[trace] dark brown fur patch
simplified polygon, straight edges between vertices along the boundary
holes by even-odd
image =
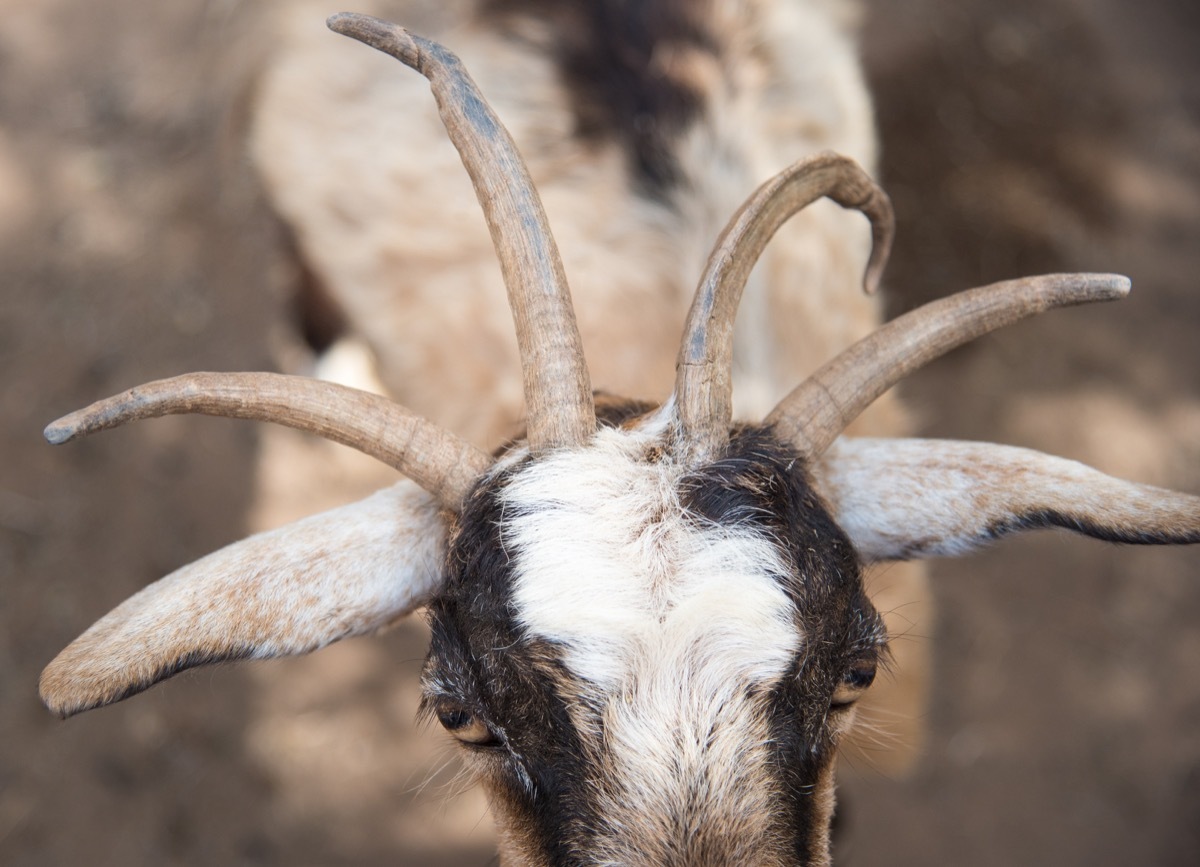
[[[544,641],[528,639],[516,621],[512,606],[513,582],[512,562],[499,536],[503,515],[498,493],[516,469],[484,481],[468,499],[452,533],[448,553],[446,584],[430,605],[431,646],[424,676],[427,705],[448,698],[461,704],[501,736],[496,746],[476,751],[485,781],[493,796],[502,821],[550,865],[578,863],[562,829],[595,824],[596,819],[579,784],[581,748],[564,700],[566,675],[557,648]]]
[[[593,394],[596,415],[598,424],[605,427],[628,428],[642,418],[657,409],[657,405],[650,402],[625,398],[601,391],[597,391]]]
[[[1103,525],[1082,514],[1072,514],[1052,509],[1042,509],[1022,513],[987,526],[987,535],[994,540],[1021,531],[1040,529],[1062,528],[1104,541],[1121,544],[1163,545],[1170,544],[1194,544],[1200,542],[1200,531],[1190,527],[1165,527],[1148,530],[1139,530],[1113,525]]]
[[[769,701],[776,773],[788,795],[779,806],[790,834],[796,863],[808,863],[826,856],[832,793],[831,768],[836,747],[832,733],[830,696],[857,660],[881,661],[886,653],[886,629],[867,596],[854,549],[814,489],[802,458],[763,428],[745,425],[734,431],[725,455],[693,476],[684,494],[684,504],[707,519],[726,525],[751,523],[775,537],[794,565],[792,572],[778,578],[793,600],[796,619],[806,645]]]
[[[719,41],[706,25],[706,0],[483,0],[480,13],[495,27],[519,15],[550,21],[555,37],[555,58],[576,115],[576,134],[586,140],[622,142],[629,154],[633,176],[648,193],[659,197],[684,180],[673,152],[673,142],[698,117],[704,106],[704,95],[691,83],[656,61],[656,53],[666,49],[719,55]]]

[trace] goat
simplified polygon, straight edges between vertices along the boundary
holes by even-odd
[[[835,149],[871,170],[877,156],[870,104],[853,40],[849,4],[840,2],[558,3],[482,0],[434,14],[411,2],[402,9],[453,42],[519,146],[555,228],[593,381],[614,394],[660,401],[674,378],[675,347],[704,259],[726,220],[750,190],[802,155]],[[380,58],[328,38],[302,8],[283,20],[284,45],[258,86],[253,155],[273,205],[296,235],[307,269],[374,353],[386,393],[479,445],[511,438],[522,416],[520,368],[499,271],[468,180],[418,77],[401,78]],[[783,226],[756,268],[735,324],[735,415],[761,419],[801,376],[879,324],[878,298],[847,291],[867,253],[857,216],[820,201]],[[911,640],[895,642],[891,670],[866,699],[870,718],[886,721],[885,749],[874,733],[846,747],[885,772],[900,773],[915,761],[922,740],[929,644]],[[932,613],[923,564],[907,562],[868,576],[868,589],[893,634],[928,635]],[[854,423],[854,434],[893,436],[908,432],[899,402],[887,394]],[[421,202],[419,213],[396,202]]]
[[[375,20],[336,15],[331,26],[392,54],[429,77],[450,137],[462,154],[493,233],[517,325],[529,431],[494,458],[387,400],[324,384],[270,376],[200,374],[143,386],[53,423],[46,434],[53,443],[139,418],[184,411],[267,419],[320,433],[382,459],[414,479],[363,501],[233,545],[154,584],[100,621],[51,663],[42,679],[43,700],[61,715],[119,700],[187,667],[227,659],[304,652],[347,635],[374,630],[428,602],[434,637],[423,680],[427,707],[466,748],[499,813],[505,856],[511,863],[827,863],[834,748],[846,731],[886,649],[886,629],[864,590],[859,561],[956,554],[1010,532],[1054,525],[1129,544],[1200,542],[1200,500],[1112,479],[1086,467],[1023,450],[980,444],[841,438],[848,423],[912,368],[986,331],[1054,306],[1122,297],[1129,282],[1111,275],[1062,275],[997,284],[934,303],[889,324],[824,365],[756,424],[734,424],[730,390],[734,312],[755,260],[783,220],[821,194],[869,215],[875,240],[866,283],[876,285],[892,232],[887,199],[853,162],[830,155],[810,157],[766,182],[734,216],[710,257],[688,317],[673,395],[663,406],[593,396],[559,259],[536,193],[508,137],[453,56],[437,45]]]

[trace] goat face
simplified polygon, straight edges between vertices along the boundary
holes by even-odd
[[[599,431],[588,448],[535,458],[518,449],[469,497],[451,538],[447,582],[429,607],[433,641],[424,677],[426,707],[465,745],[509,833],[530,863],[699,865],[823,863],[828,856],[825,833],[833,803],[831,774],[836,736],[849,726],[854,698],[870,683],[887,638],[865,594],[854,550],[815,494],[798,454],[760,428],[736,430],[723,457],[695,470],[670,457],[668,414],[654,412]]]
[[[393,54],[426,74],[487,213],[516,318],[529,418],[527,436],[495,459],[388,400],[336,386],[267,374],[198,374],[143,386],[67,417],[46,429],[52,443],[150,415],[196,412],[275,421],[319,433],[381,458],[413,479],[354,504],[232,545],[153,584],[100,620],[47,667],[41,682],[43,701],[62,716],[119,700],[187,667],[226,659],[303,653],[345,636],[373,631],[428,603],[434,634],[424,678],[426,708],[467,747],[497,806],[507,859],[533,864],[827,864],[834,749],[886,650],[885,631],[863,590],[860,562],[963,552],[1008,532],[1057,525],[1116,542],[1200,542],[1200,499],[1109,478],[1077,464],[1019,449],[968,442],[847,439],[839,434],[865,407],[913,368],[987,331],[1055,306],[1122,297],[1129,281],[1109,275],[1051,275],[967,291],[898,318],[819,369],[755,427],[731,423],[730,379],[733,314],[753,263],[781,222],[821,194],[867,213],[876,232],[867,286],[876,282],[892,229],[886,196],[850,161],[824,154],[797,164],[761,186],[724,231],[698,289],[679,354],[675,393],[661,409],[593,397],[562,270],[538,199],[508,137],[452,54],[382,21],[338,15],[332,25]]]

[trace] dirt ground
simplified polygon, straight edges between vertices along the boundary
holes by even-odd
[[[423,639],[415,623],[378,640],[348,642],[305,659],[208,670],[183,676],[132,701],[62,723],[46,714],[35,696],[39,668],[92,621],[147,582],[244,534],[262,432],[252,426],[204,419],[162,420],[53,450],[39,436],[49,419],[134,383],[192,369],[268,369],[289,322],[287,253],[244,159],[241,140],[255,72],[265,54],[263,6],[234,0],[0,0],[0,514],[0,864],[484,865],[494,856],[479,793],[455,797],[454,767],[438,733],[418,733],[412,718]],[[972,344],[917,375],[904,388],[926,435],[1003,441],[1074,457],[1126,478],[1200,492],[1200,10],[1194,0],[1008,0],[870,0],[863,49],[879,107],[885,183],[897,203],[900,238],[888,279],[893,313],[967,285],[1051,270],[1119,271],[1134,277],[1135,294],[1119,305],[1057,312]],[[927,757],[908,780],[883,780],[861,767],[845,768],[840,864],[1194,865],[1200,862],[1200,550],[1121,549],[1057,534],[1038,534],[933,570],[941,617],[932,640],[937,661]]]

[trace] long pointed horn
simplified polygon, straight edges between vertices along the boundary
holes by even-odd
[[[861,412],[904,376],[953,349],[991,331],[1052,308],[1125,298],[1132,285],[1127,277],[1103,274],[1060,274],[1012,280],[962,292],[925,305],[890,322],[833,358],[784,398],[766,419],[780,437],[791,441],[810,458],[818,457]]]
[[[562,264],[541,202],[515,144],[457,58],[445,48],[386,21],[360,14],[342,13],[328,18],[329,29],[360,41],[405,63],[428,78],[444,125],[469,174],[482,207],[495,245],[512,307],[523,370],[525,395],[529,418],[528,439],[532,451],[583,443],[596,429],[590,381]]]
[[[272,373],[196,373],[152,382],[98,402],[53,422],[45,430],[45,438],[54,445],[143,418],[192,413],[272,422],[309,432],[351,447],[394,467],[439,499],[442,504],[457,511],[476,479],[490,467],[492,461],[484,452],[384,397],[327,382]]]
[[[711,456],[727,441],[732,414],[732,385],[733,327],[740,298],[750,274],[768,242],[785,221],[823,195],[845,207],[860,210],[871,220],[873,247],[863,283],[868,294],[876,289],[890,250],[895,224],[889,198],[853,160],[825,152],[798,162],[762,185],[730,220],[709,259],[688,316],[677,364],[676,395],[684,449],[690,461],[699,462]]]

